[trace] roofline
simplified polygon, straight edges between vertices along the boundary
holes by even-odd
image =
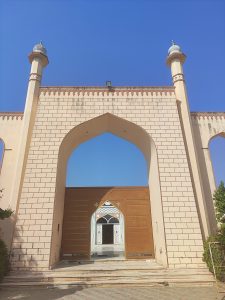
[[[218,118],[219,117],[224,117],[225,119],[225,112],[191,112],[191,117],[196,118],[205,117],[210,118],[214,117]]]
[[[201,117],[208,116],[225,116],[225,112],[219,111],[221,112],[217,111],[219,112],[190,112],[191,116],[196,117],[198,117],[203,116]],[[6,117],[9,116],[23,116],[24,112],[17,112],[13,111],[11,112],[7,112],[3,111],[2,113],[0,110],[0,116]]]
[[[81,90],[91,89],[96,90],[94,89],[107,90],[111,90],[109,89],[116,90],[121,90],[146,89],[160,89],[165,90],[169,89],[173,90],[176,88],[173,86],[114,86],[110,87],[102,86],[41,86],[40,89],[50,89],[48,88],[55,89],[59,89],[57,88],[64,89],[83,89]]]
[[[25,113],[21,112],[14,112],[16,111],[8,112],[1,112],[0,110],[0,116],[14,115],[22,115]]]

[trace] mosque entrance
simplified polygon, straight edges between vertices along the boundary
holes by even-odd
[[[124,247],[125,249],[124,241],[124,219],[123,215],[120,210],[113,205],[110,201],[106,201],[101,207],[96,210],[92,216],[91,223],[91,254],[92,258],[107,257],[124,257]]]

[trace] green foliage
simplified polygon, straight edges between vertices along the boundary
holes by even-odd
[[[10,217],[13,213],[13,212],[10,208],[5,210],[4,210],[0,208],[0,219],[4,219]],[[3,193],[4,189],[2,189],[4,188],[0,189],[0,201],[3,197]]]
[[[9,270],[9,260],[7,248],[3,241],[1,239],[0,241],[0,282],[3,278],[5,274],[6,275]]]
[[[7,248],[4,242],[0,239],[0,282],[3,278],[5,274],[6,275],[9,270],[9,257]],[[4,210],[0,208],[0,219],[3,219],[7,218],[11,216],[13,212],[11,209],[8,209]],[[3,195],[3,189],[0,189],[0,199],[2,199]]]
[[[0,208],[0,219],[4,219],[10,217],[12,215],[13,211],[10,209],[8,209],[4,210]]]
[[[213,273],[213,269],[212,262],[210,254],[209,246],[211,244],[211,248],[215,271],[217,279],[221,281],[225,281],[225,247],[219,242],[217,234],[216,236],[212,236],[207,239],[204,243],[204,247],[203,260],[207,265],[209,269],[209,271]],[[220,243],[210,243],[212,242],[218,242]]]
[[[215,192],[213,196],[214,202],[215,200],[216,215],[217,221],[220,225],[220,229],[216,235],[212,236],[211,236],[204,242],[204,246],[203,261],[205,261],[211,272],[213,272],[212,260],[211,259],[209,247],[211,246],[212,255],[214,263],[216,276],[218,280],[225,281],[225,189],[224,184],[222,181],[219,186]]]
[[[222,224],[221,224],[220,228],[221,226],[221,228],[218,233],[217,235],[219,243],[220,242],[225,248],[225,223],[224,223]]]
[[[224,183],[222,180],[219,186],[215,192],[213,196],[213,200],[215,201],[216,213],[216,217],[218,222],[224,223],[225,221],[225,188]]]

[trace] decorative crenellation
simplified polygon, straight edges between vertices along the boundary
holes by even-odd
[[[125,96],[132,95],[130,96],[137,95],[144,95],[148,96],[153,95],[158,95],[163,96],[170,95],[170,96],[174,94],[174,88],[173,86],[163,87],[109,87],[111,88],[103,87],[79,87],[81,86],[73,87],[63,87],[57,86],[59,87],[42,87],[40,88],[40,92],[44,95],[52,95],[61,94],[65,95],[66,93],[69,95],[76,95],[74,94],[83,95],[88,95],[86,96],[93,95],[103,95],[101,96],[113,95],[115,94],[116,96],[120,95]]]
[[[11,120],[15,119],[18,120],[22,120],[23,118],[23,112],[0,112],[0,119],[5,120]]]
[[[191,112],[191,117],[194,119],[204,118],[205,119],[214,119],[212,118],[221,119],[225,119],[225,112]]]
[[[195,129],[195,132],[199,132],[201,137],[201,148],[204,149],[208,149],[210,140],[214,137],[220,135],[224,136],[225,132],[225,112],[195,112],[191,113],[192,123]]]

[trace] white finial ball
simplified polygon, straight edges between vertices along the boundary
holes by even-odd
[[[169,48],[168,53],[169,55],[173,53],[182,53],[180,46],[176,45],[173,41],[172,43],[172,46]]]
[[[47,50],[46,49],[43,45],[41,41],[40,43],[36,44],[33,48],[33,52],[40,53],[44,54],[45,56],[47,54]]]

